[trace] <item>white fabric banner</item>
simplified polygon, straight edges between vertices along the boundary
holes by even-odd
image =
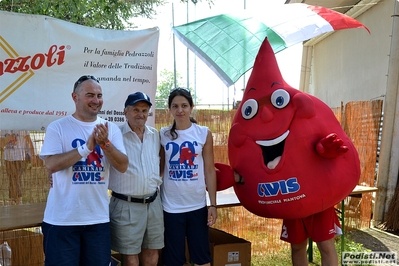
[[[71,95],[75,81],[82,75],[92,75],[98,78],[102,87],[104,102],[100,116],[118,124],[125,121],[123,113],[124,103],[129,93],[140,91],[147,93],[153,103],[152,114],[148,120],[149,125],[154,125],[155,97],[157,82],[157,60],[159,33],[159,28],[140,30],[125,31],[105,30],[87,27],[45,16],[20,14],[0,11],[0,129],[31,130],[45,130],[49,123],[59,118],[73,113],[76,108]]]

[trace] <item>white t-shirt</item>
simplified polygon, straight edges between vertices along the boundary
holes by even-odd
[[[54,173],[52,177],[53,185],[49,192],[43,220],[44,222],[55,225],[88,225],[109,222],[109,198],[108,193],[109,173],[110,165],[101,148],[97,145],[92,152],[87,158],[83,158],[70,167],[66,169]],[[96,124],[105,124],[107,121],[99,117],[95,122],[83,122],[76,119],[70,115],[53,122],[48,126],[40,156],[42,158],[47,155],[52,155],[64,153],[74,149],[84,144],[93,131]],[[115,124],[108,122],[108,137],[111,143],[120,151],[126,154],[120,129]]]
[[[165,163],[163,184],[161,187],[161,193],[163,208],[166,212],[173,213],[178,213],[187,212],[200,209],[206,205],[206,190],[204,170],[204,163],[202,155],[203,148],[206,142],[208,131],[208,127],[196,125],[194,122],[191,127],[185,130],[175,130],[178,134],[178,138],[173,140],[167,134],[170,127],[160,129],[161,144],[164,148],[165,152]]]

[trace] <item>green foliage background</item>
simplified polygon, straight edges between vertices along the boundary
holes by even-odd
[[[167,4],[168,0],[90,0],[86,1],[76,0],[66,0],[62,1],[56,0],[0,0],[0,10],[12,12],[29,14],[44,15],[91,27],[106,29],[120,30],[125,29],[134,28],[134,24],[130,22],[132,17],[140,17],[153,18],[156,14],[156,7]],[[205,0],[211,6],[214,0]],[[190,0],[195,4],[198,0]],[[187,0],[181,0],[181,2],[187,2]]]

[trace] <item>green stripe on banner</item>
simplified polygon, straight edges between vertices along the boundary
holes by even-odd
[[[286,48],[284,40],[271,29],[261,22],[251,17],[227,15],[220,15],[214,17],[203,19],[180,26],[174,27],[177,36],[185,41],[190,49],[202,59],[205,60],[207,65],[219,72],[218,76],[224,79],[225,83],[232,85],[247,71],[253,67],[254,61],[261,45],[266,36],[268,38],[275,53],[276,53]]]

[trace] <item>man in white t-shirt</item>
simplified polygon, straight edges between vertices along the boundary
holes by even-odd
[[[72,98],[75,103],[76,109],[74,113],[53,122],[48,126],[40,156],[44,160],[47,171],[52,175],[52,186],[49,192],[42,225],[42,230],[44,238],[45,265],[70,266],[74,265],[97,266],[109,266],[111,254],[110,242],[108,185],[109,181],[109,171],[111,166],[122,173],[126,171],[128,163],[121,132],[117,126],[97,116],[103,104],[102,89],[96,77],[88,75],[80,77],[76,82],[73,89]]]

